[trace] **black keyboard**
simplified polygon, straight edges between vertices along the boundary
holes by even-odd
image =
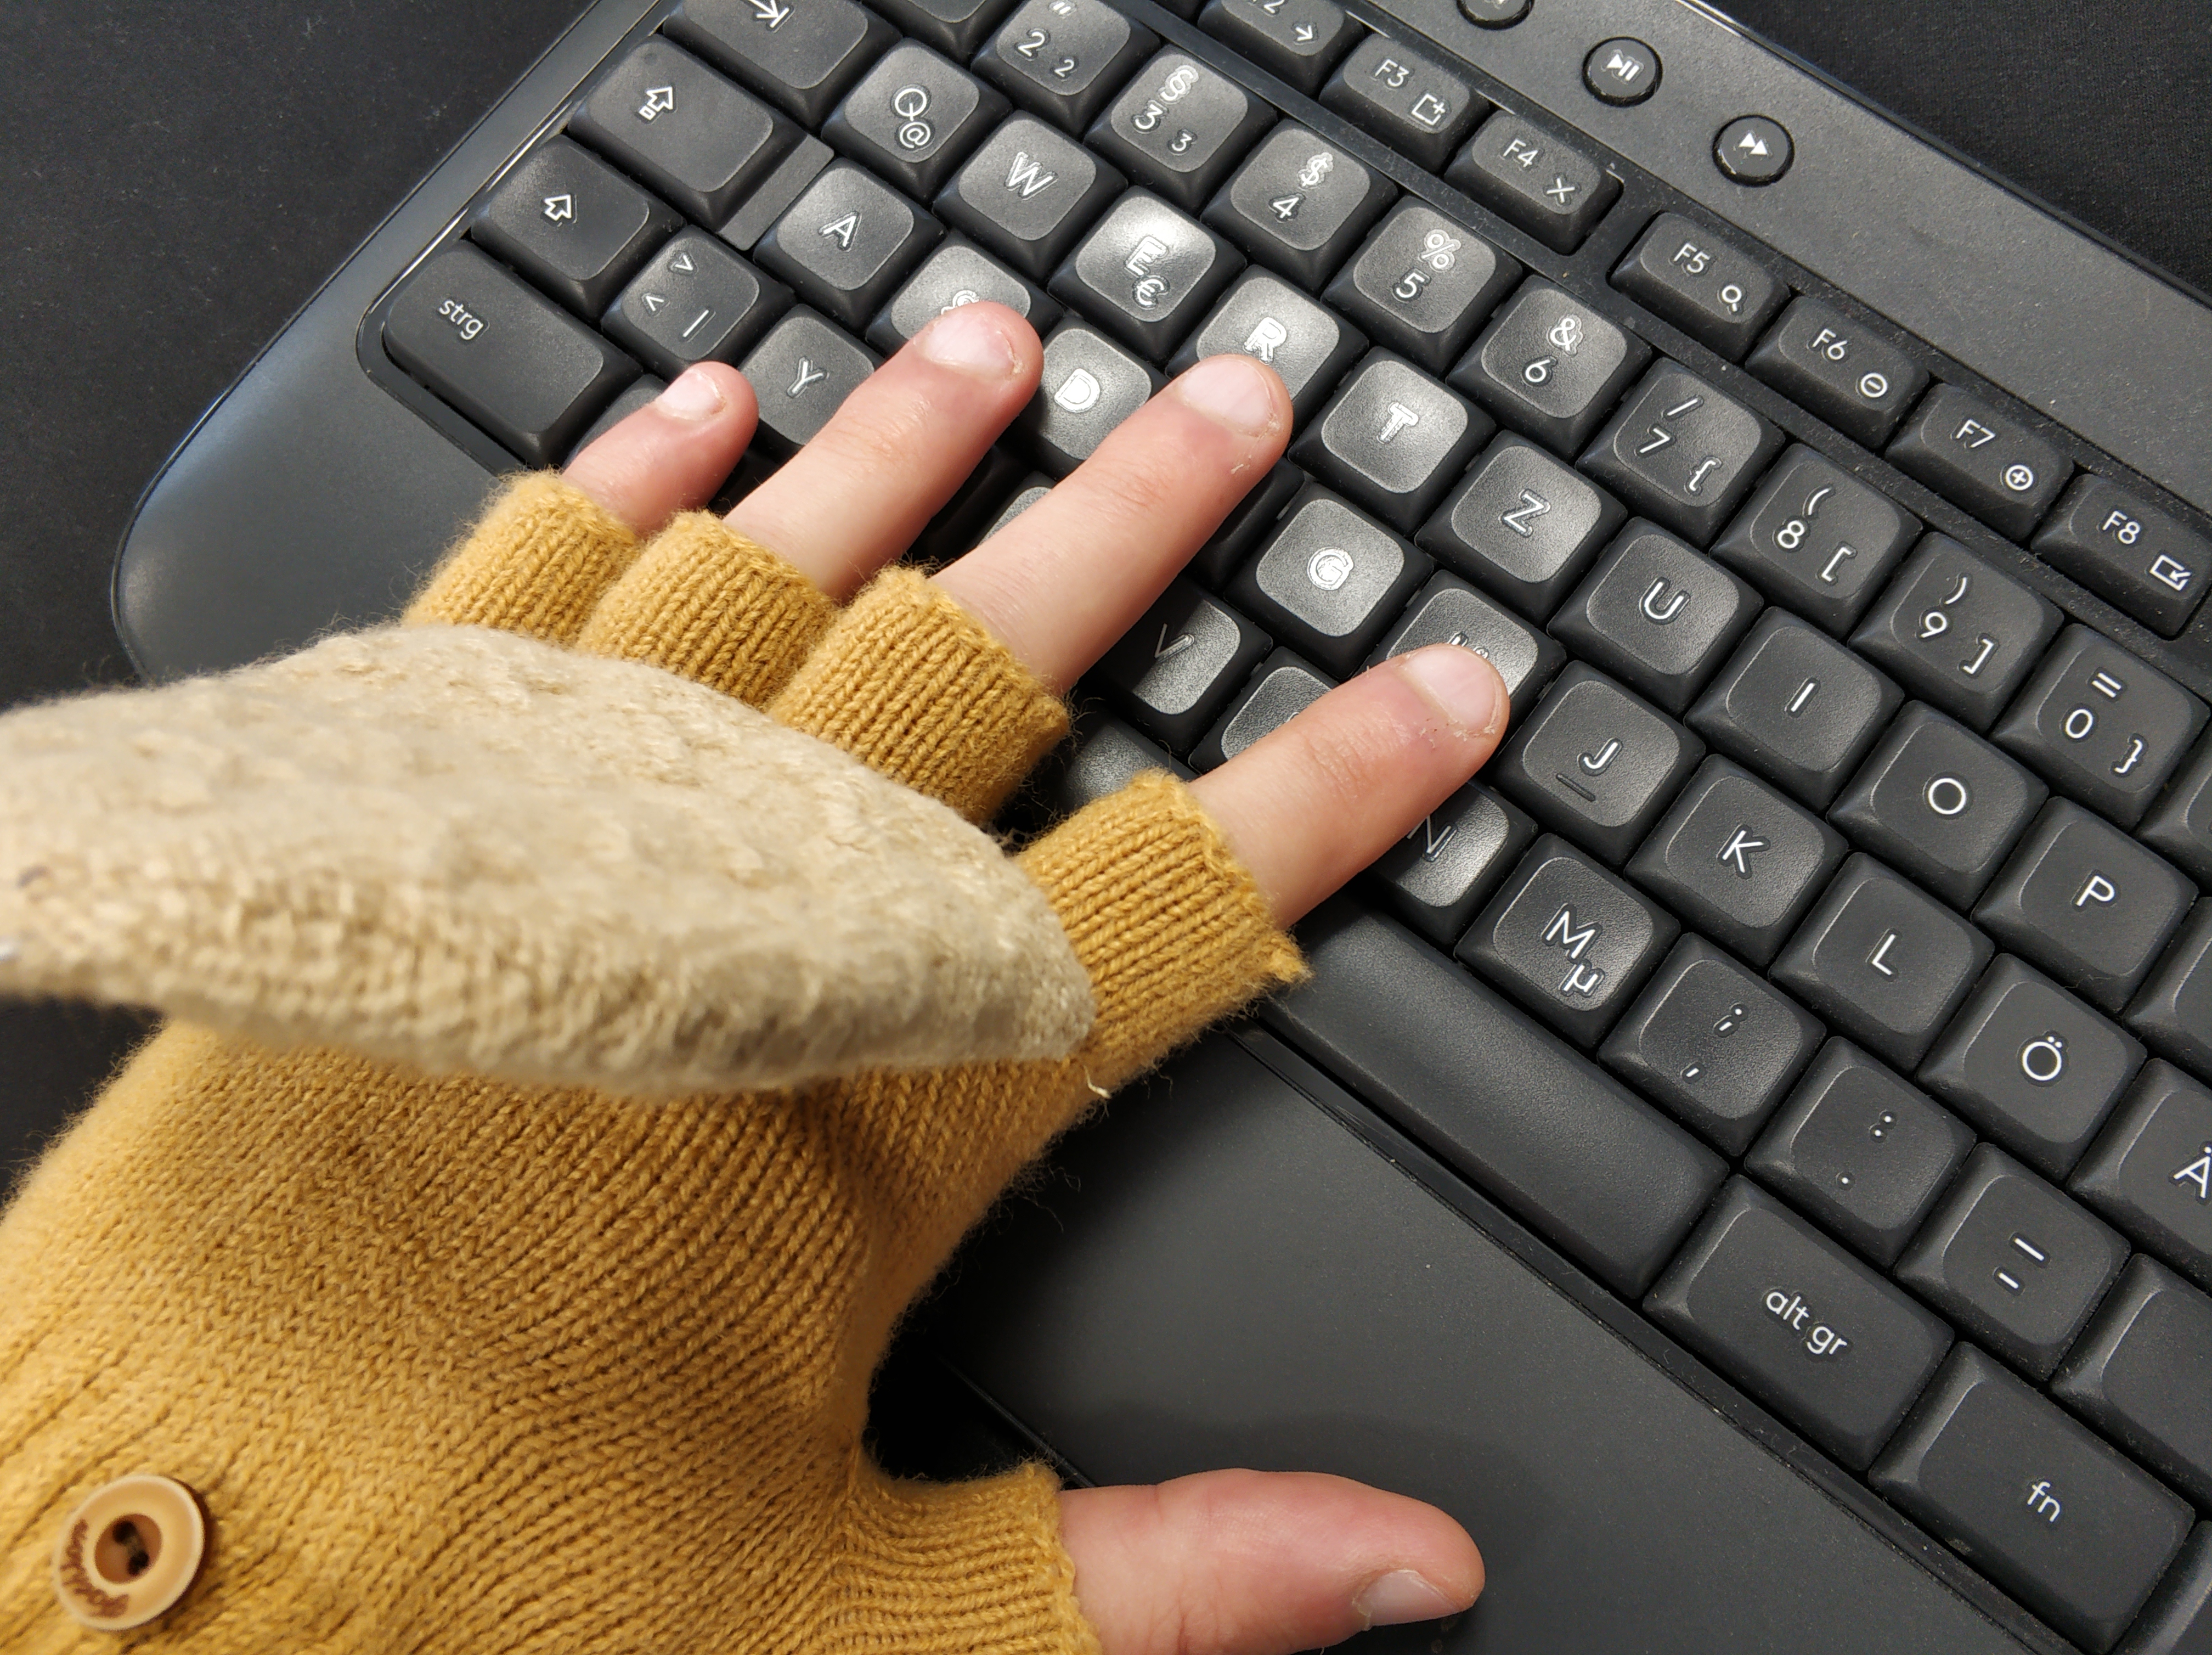
[[[1085,739],[1058,774],[1060,803],[1096,797],[1141,768],[1218,765],[1369,663],[1437,641],[1478,649],[1504,674],[1516,723],[1492,764],[1303,930],[1316,976],[1263,1013],[1278,1033],[2068,1640],[2085,1650],[2204,1648],[2212,1485],[2212,746],[2204,702],[2128,642],[2184,631],[2212,567],[2207,520],[2179,498],[1576,130],[1549,120],[1474,64],[1318,0],[689,0],[653,14],[369,312],[361,337],[371,374],[491,463],[556,464],[698,360],[736,362],[759,392],[762,430],[732,496],[812,435],[875,363],[945,308],[988,297],[1027,315],[1046,341],[1043,388],[918,550],[951,557],[1038,498],[1179,368],[1224,350],[1272,362],[1299,417],[1291,451],[1086,685]],[[1745,192],[1786,175],[1793,134],[1753,111],[1711,135],[1711,166]],[[1666,72],[1648,45],[1602,41],[1581,64],[1593,109],[1637,106]],[[1530,0],[1460,0],[1468,21],[1510,31]]]

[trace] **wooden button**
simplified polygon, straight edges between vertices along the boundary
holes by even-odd
[[[143,1625],[170,1609],[187,1592],[203,1562],[206,1542],[206,1521],[192,1490],[169,1477],[140,1474],[106,1484],[80,1505],[63,1526],[53,1555],[53,1579],[58,1597],[68,1612],[84,1626],[98,1631],[119,1632]]]

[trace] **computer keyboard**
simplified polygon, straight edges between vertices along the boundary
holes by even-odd
[[[1316,0],[687,0],[654,11],[363,319],[361,357],[374,378],[488,463],[555,465],[696,361],[735,362],[759,393],[762,430],[733,491],[808,440],[876,363],[945,307],[988,297],[1026,315],[1046,340],[1038,398],[923,539],[923,556],[950,557],[1037,499],[1175,372],[1209,353],[1245,351],[1282,375],[1298,420],[1288,453],[1087,682],[1085,743],[1059,771],[1059,802],[1079,804],[1145,768],[1218,765],[1369,663],[1439,641],[1479,649],[1506,679],[1516,724],[1494,762],[1303,930],[1316,977],[1261,1015],[1299,1050],[2080,1648],[2171,1651],[2208,1632],[2202,1593],[2153,1588],[2212,1567],[2212,749],[2204,702],[2112,633],[2176,637],[2195,614],[2212,557],[2201,514],[1580,131],[1536,116],[1480,68]],[[1711,167],[1746,192],[1786,176],[1796,139],[1751,110],[1711,134]],[[1667,73],[1651,46],[1624,36],[1593,46],[1579,70],[1593,108],[1641,106]],[[1489,32],[1522,25],[1531,0],[1460,0],[1459,15]]]

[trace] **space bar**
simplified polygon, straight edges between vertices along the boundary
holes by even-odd
[[[1393,922],[1339,898],[1318,910],[1297,929],[1314,974],[1305,985],[1266,1005],[1261,1015],[1279,1032],[1530,1226],[1619,1293],[1639,1297],[1685,1236],[1728,1170],[1720,1159],[1553,1034]]]

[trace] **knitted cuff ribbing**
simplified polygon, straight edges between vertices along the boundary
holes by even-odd
[[[564,645],[574,641],[602,595],[636,557],[640,543],[631,530],[587,496],[553,473],[535,473],[518,478],[495,498],[469,536],[434,573],[404,614],[405,623],[489,626]]]

